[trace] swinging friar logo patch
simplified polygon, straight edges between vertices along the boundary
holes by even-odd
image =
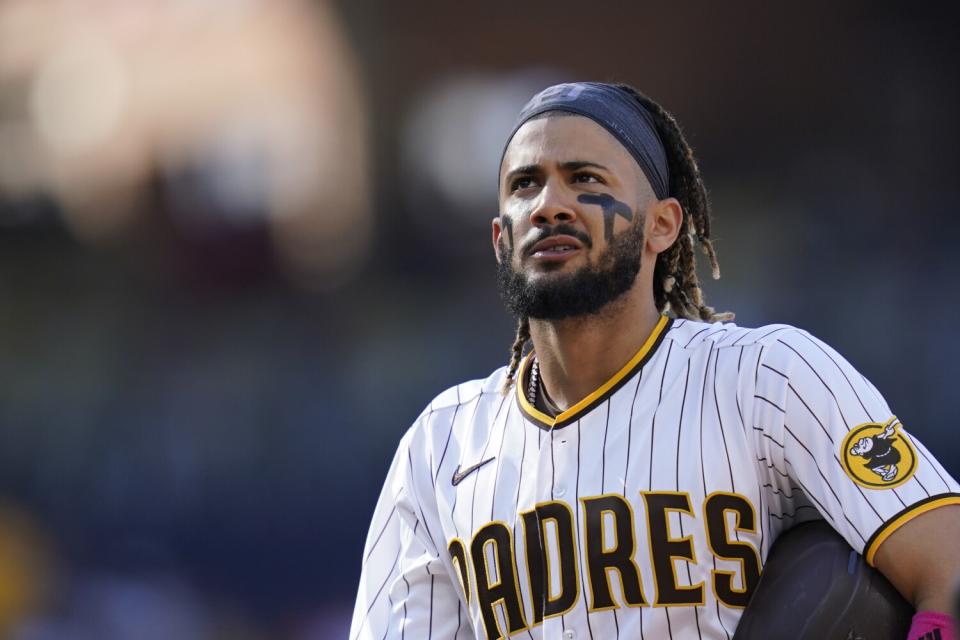
[[[897,418],[893,417],[886,423],[865,423],[853,428],[844,439],[840,455],[844,470],[853,481],[862,486],[873,489],[893,488],[901,485],[911,478],[916,470],[917,454],[907,435],[900,430],[901,424]]]

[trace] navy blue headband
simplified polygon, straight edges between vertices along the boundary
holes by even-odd
[[[504,147],[501,161],[511,140],[522,125],[533,117],[551,111],[565,111],[589,118],[609,131],[631,154],[643,171],[658,198],[663,199],[669,196],[669,168],[664,147],[658,135],[651,114],[631,94],[615,85],[591,82],[579,82],[554,85],[538,93],[524,106]]]

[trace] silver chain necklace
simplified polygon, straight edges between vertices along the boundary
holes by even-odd
[[[527,398],[530,405],[535,407],[538,393],[540,372],[538,359],[534,356],[530,369],[528,389],[527,392]]]

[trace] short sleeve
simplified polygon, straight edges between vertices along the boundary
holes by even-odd
[[[773,474],[771,486],[785,510],[803,508],[814,509],[872,564],[876,549],[891,533],[917,515],[946,504],[960,504],[960,488],[927,449],[910,434],[870,382],[832,348],[802,330],[782,331],[760,350],[754,402],[754,428],[762,431],[782,474]]]
[[[401,443],[392,463],[374,513],[364,551],[361,577],[349,636],[350,640],[376,640],[408,638],[444,638],[463,639],[471,637],[467,615],[451,578],[445,557],[446,549],[438,549],[426,524],[427,517],[416,493],[414,473],[415,462],[410,443],[415,433],[412,429]]]

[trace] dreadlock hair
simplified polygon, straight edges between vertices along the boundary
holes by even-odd
[[[657,131],[666,152],[670,174],[669,195],[677,199],[683,211],[681,232],[676,242],[667,250],[658,255],[653,280],[655,304],[659,312],[671,312],[677,317],[710,322],[732,320],[735,314],[728,312],[718,312],[705,304],[696,270],[694,247],[695,240],[710,261],[712,278],[719,279],[720,273],[717,257],[711,239],[710,207],[705,186],[691,148],[686,140],[678,123],[662,106],[629,85],[619,84],[618,88],[630,94],[652,115]]]
[[[653,278],[654,299],[657,310],[681,318],[711,322],[732,320],[735,315],[730,312],[718,312],[706,305],[697,274],[694,242],[698,243],[710,262],[712,279],[720,279],[719,263],[711,239],[710,206],[705,186],[691,148],[684,136],[678,122],[659,104],[629,85],[618,83],[617,87],[630,95],[651,114],[657,132],[666,152],[670,176],[669,195],[680,203],[683,214],[680,234],[672,246],[657,256]],[[524,348],[530,337],[528,318],[520,318],[503,389],[504,394],[513,386]]]
[[[514,380],[522,358],[525,345],[530,339],[530,332],[529,319],[526,317],[521,317],[518,321],[515,339],[511,348],[511,357],[506,378],[501,391],[505,396],[514,384]]]

